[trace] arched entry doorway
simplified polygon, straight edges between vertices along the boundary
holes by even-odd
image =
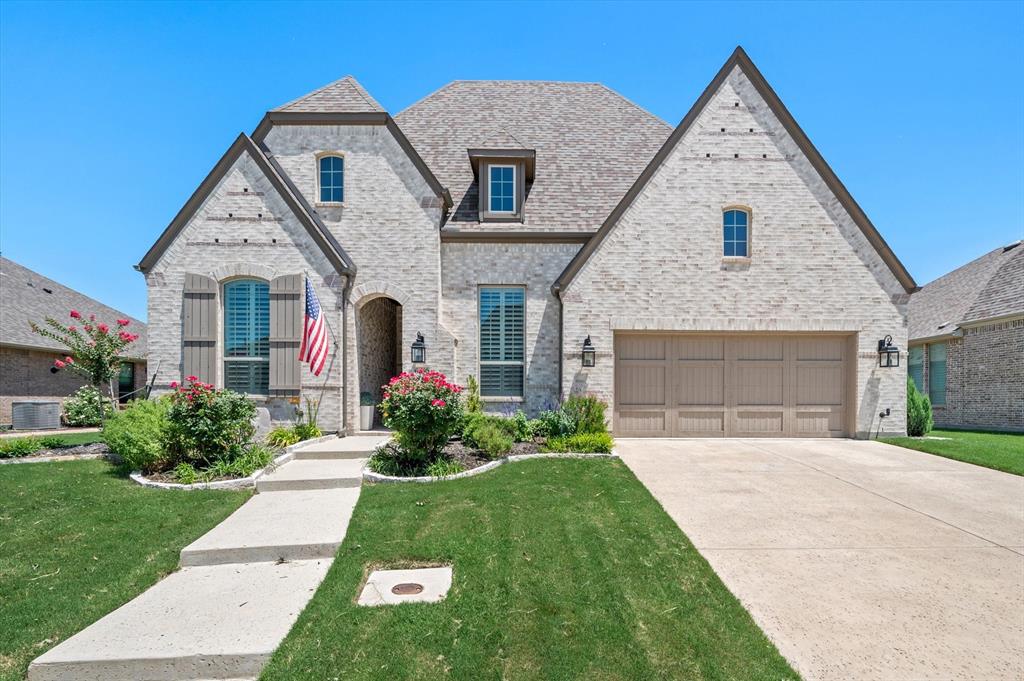
[[[382,296],[365,302],[358,310],[359,384],[361,397],[368,392],[375,404],[379,403],[382,398],[382,387],[393,376],[401,372],[402,305],[393,299]],[[379,413],[375,420],[375,425],[379,425]]]

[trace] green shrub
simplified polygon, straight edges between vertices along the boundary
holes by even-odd
[[[191,463],[183,462],[174,467],[174,477],[182,484],[193,484],[199,481],[200,477],[199,473]]]
[[[167,415],[169,404],[166,399],[154,400],[137,399],[130,402],[125,409],[116,413],[104,423],[103,437],[109,449],[123,460],[124,467],[130,471],[140,470],[147,473],[166,469],[170,461],[164,450],[163,441],[168,422]]]
[[[522,410],[518,410],[511,419],[507,419],[509,422],[510,435],[514,438],[516,442],[524,442],[532,440],[533,436],[533,427]]]
[[[164,442],[166,450],[175,463],[185,461],[204,469],[221,460],[231,460],[242,455],[244,449],[254,435],[255,429],[252,420],[256,413],[256,407],[246,396],[229,390],[215,390],[212,385],[200,382],[193,376],[189,376],[188,385],[179,387],[170,396],[170,406]]]
[[[40,449],[61,449],[68,446],[66,443],[65,439],[59,436],[44,436],[39,439]]]
[[[908,376],[907,381],[907,432],[909,436],[920,437],[925,435],[932,430],[933,424],[932,408],[929,397],[921,393],[917,388],[912,378]]]
[[[258,444],[251,444],[244,449],[241,454],[231,459],[222,459],[215,462],[207,468],[199,473],[201,480],[206,481],[224,477],[246,477],[270,464],[273,459],[274,452],[265,446]]]
[[[100,425],[103,421],[104,410],[108,418],[113,412],[109,399],[103,397],[97,389],[89,384],[81,387],[71,396],[66,399],[63,404],[64,418],[67,425],[77,427],[91,427]]]
[[[502,456],[510,451],[514,444],[514,439],[503,427],[489,419],[479,424],[472,432],[472,439],[476,446],[492,459]]]
[[[476,378],[471,374],[467,379],[466,393],[467,393],[465,409],[467,413],[480,413],[483,411],[479,393],[479,387]]]
[[[276,427],[269,432],[266,437],[266,442],[270,445],[275,447],[282,448],[295,444],[301,440],[300,436],[291,428],[283,427]]]
[[[463,409],[460,394],[463,388],[448,382],[445,376],[439,372],[421,369],[412,373],[406,371],[391,380],[384,390],[384,398],[380,405],[384,424],[395,430],[395,438],[406,457],[427,463],[437,457],[449,439],[458,429],[463,421]]]
[[[320,437],[322,436],[322,432],[315,423],[298,423],[293,427],[292,432],[298,439],[298,441],[302,441]]]
[[[547,440],[545,449],[550,452],[593,453],[610,453],[613,445],[613,438],[607,433],[583,433],[571,435],[554,437]]]
[[[440,477],[457,474],[465,470],[461,463],[451,459],[440,458],[428,465],[425,470],[425,475],[433,477]]]
[[[391,446],[385,445],[377,448],[368,460],[367,464],[370,470],[381,475],[396,476],[402,475],[402,467],[399,460]]]
[[[557,437],[576,433],[577,423],[575,416],[560,408],[542,412],[537,420],[538,424],[537,435],[545,437]]]
[[[37,451],[43,447],[39,438],[31,437],[25,437],[23,438],[13,438],[0,440],[0,458],[16,458],[29,455]]]
[[[570,396],[562,406],[561,410],[569,414],[576,425],[574,432],[578,434],[587,433],[607,433],[607,426],[605,420],[606,403],[593,396]]]

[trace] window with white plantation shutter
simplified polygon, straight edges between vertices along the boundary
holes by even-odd
[[[480,396],[501,397],[522,397],[524,393],[525,323],[525,289],[521,287],[488,287],[479,289],[480,359]]]
[[[235,280],[224,285],[224,382],[226,388],[243,393],[264,395],[268,393],[270,358],[270,296],[268,283],[255,280]]]

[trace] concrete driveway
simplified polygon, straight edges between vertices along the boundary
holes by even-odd
[[[1024,679],[1024,478],[876,442],[840,440],[616,440],[616,450],[687,535],[794,667],[807,679]]]

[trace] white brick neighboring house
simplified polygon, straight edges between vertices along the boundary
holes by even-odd
[[[931,398],[935,423],[944,427],[1024,431],[1024,242],[1018,241],[988,253],[924,286],[912,296],[909,308],[910,350],[908,368],[919,389]]]
[[[598,83],[455,81],[392,118],[349,76],[268,113],[252,135],[240,136],[139,265],[149,285],[150,357],[179,370],[163,373],[163,386],[186,375],[256,393],[278,421],[293,418],[298,398],[323,396],[320,421],[328,430],[357,431],[360,392],[378,397],[388,374],[413,367],[409,349],[419,333],[427,344],[427,364],[462,382],[476,375],[489,408],[539,411],[574,393],[593,392],[609,402],[614,431],[621,435],[859,436],[905,432],[905,368],[879,368],[878,341],[888,336],[905,352],[907,303],[914,281],[739,47],[678,127],[673,128]],[[303,277],[311,279],[338,344],[329,371],[317,378],[296,363]],[[584,340],[596,347],[594,366],[583,366]]]

